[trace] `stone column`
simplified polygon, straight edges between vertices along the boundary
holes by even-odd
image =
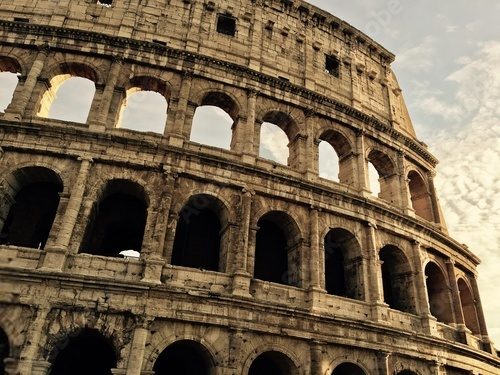
[[[362,99],[361,86],[361,73],[358,73],[358,67],[354,60],[353,62],[352,60],[350,73],[351,75],[351,103],[352,107],[359,110],[362,109],[362,102],[361,97]]]
[[[10,105],[5,109],[4,119],[11,120],[19,120],[23,118],[27,106],[31,98],[38,79],[44,67],[45,62],[49,53],[48,45],[44,45],[39,48],[39,51],[22,86],[19,85],[14,94]]]
[[[445,225],[442,221],[439,204],[438,201],[434,183],[435,171],[433,171],[428,173],[428,181],[430,194],[433,213],[435,222],[443,227],[445,227]]]
[[[165,135],[169,137],[169,144],[172,145],[181,147],[186,139],[185,135],[186,117],[188,109],[190,93],[193,80],[193,76],[191,72],[184,72],[181,84],[181,88],[178,94],[177,100],[171,100],[171,110],[172,115],[167,118],[167,125],[165,129]]]
[[[458,288],[457,279],[455,271],[455,261],[450,258],[446,261],[447,270],[447,274],[452,294],[452,300],[455,318],[455,323],[465,328],[465,321],[460,298],[460,293]]]
[[[388,375],[390,374],[389,367],[389,359],[392,353],[383,351],[378,351],[377,354],[377,364],[378,374],[381,375]]]
[[[311,242],[309,262],[310,286],[309,284],[310,289],[322,290],[322,286],[320,282],[321,278],[321,272],[324,271],[320,269],[321,246],[320,242],[319,229],[319,209],[315,207],[311,207],[310,214],[310,230]]]
[[[235,260],[233,268],[233,280],[232,293],[239,296],[248,297],[250,296],[249,289],[252,276],[248,271],[249,246],[250,244],[250,225],[252,206],[252,202],[255,192],[244,188],[242,197],[241,210],[240,241],[239,246],[235,246],[237,252],[235,255]]]
[[[371,193],[369,189],[368,178],[368,173],[366,160],[365,155],[365,149],[364,130],[359,130],[356,134],[356,141],[357,173],[357,188],[360,193],[371,196]]]
[[[325,372],[322,365],[323,355],[323,351],[322,349],[323,345],[319,342],[313,342],[310,347],[311,366],[310,370],[310,374],[313,375],[323,375]]]
[[[316,131],[316,121],[317,119],[316,114],[313,109],[309,109],[305,111],[306,119],[306,132],[307,136],[305,144],[304,168],[307,178],[311,180],[315,180],[319,174],[319,154],[318,149],[319,143],[316,143],[315,135]]]
[[[92,161],[91,157],[83,156],[77,159],[81,162],[77,178],[73,186],[73,191],[72,191],[67,204],[57,238],[53,246],[48,246],[45,250],[45,257],[41,268],[53,271],[62,271],[66,257],[68,248],[73,232],[82,204],[87,180]]]
[[[414,212],[411,201],[411,197],[409,189],[409,184],[408,186],[409,181],[405,173],[405,154],[403,150],[399,150],[397,153],[397,165],[399,178],[400,190],[400,197],[401,207],[406,214],[414,216]]]
[[[479,323],[479,327],[481,332],[483,351],[484,350],[492,354],[495,354],[495,349],[489,337],[488,332],[481,300],[480,295],[479,289],[477,281],[477,275],[475,275],[471,278],[470,278],[475,300],[476,309]]]
[[[120,74],[122,66],[122,59],[119,57],[115,57],[110,67],[109,72],[107,76],[105,86],[101,96],[97,111],[93,113],[91,112],[89,116],[91,116],[88,121],[91,129],[102,130],[106,127],[107,119],[113,97],[114,91],[117,84],[118,78]]]
[[[384,302],[382,273],[381,268],[382,263],[379,258],[379,253],[377,245],[376,230],[376,224],[369,222],[367,224],[367,233],[366,231],[369,258],[368,261],[368,273],[369,279],[367,284],[369,292],[368,299],[372,306],[372,310],[373,318],[378,321],[383,320],[383,313],[387,306]]]
[[[137,325],[134,331],[129,355],[127,368],[126,375],[141,375],[141,371],[143,363],[145,349],[149,333],[149,328],[154,319],[150,317],[143,318],[138,316],[137,321]]]
[[[255,154],[255,150],[254,143],[260,140],[255,137],[256,109],[256,105],[257,101],[258,91],[254,90],[249,90],[247,96],[247,116],[245,124],[241,123],[239,125],[240,127],[244,127],[244,131],[242,131],[244,138],[240,147],[242,151],[242,161],[245,163],[251,164],[255,163],[255,160],[258,155]]]
[[[47,316],[50,311],[50,308],[45,306],[31,307],[35,311],[29,325],[25,345],[21,351],[17,372],[20,375],[30,375],[34,374],[45,375],[48,369],[45,362],[37,361],[39,343],[43,332],[44,325],[47,320]]]

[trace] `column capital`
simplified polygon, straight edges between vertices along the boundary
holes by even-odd
[[[140,328],[149,329],[149,328],[155,319],[156,318],[151,316],[145,315],[136,315],[134,316],[135,328]]]
[[[306,118],[311,118],[316,116],[317,114],[317,112],[312,108],[307,108],[303,111]]]
[[[372,221],[366,221],[365,224],[367,227],[372,228],[376,230],[378,228],[376,223]]]
[[[80,161],[84,162],[85,161],[91,163],[95,162],[94,161],[92,157],[88,155],[81,155],[77,157],[77,160]]]
[[[260,91],[256,89],[252,88],[248,88],[250,89],[247,89],[247,92],[248,98],[255,98],[259,95]]]
[[[37,50],[41,53],[48,55],[51,49],[51,47],[49,43],[47,42],[42,43],[44,44],[37,45]]]
[[[255,190],[245,187],[242,189],[242,193],[244,196],[251,197],[255,196],[256,194]]]

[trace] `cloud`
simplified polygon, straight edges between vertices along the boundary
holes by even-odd
[[[421,43],[414,47],[406,49],[399,53],[396,59],[399,69],[409,71],[415,73],[419,73],[428,72],[433,66],[434,57],[436,50],[436,39],[432,36],[427,36]]]

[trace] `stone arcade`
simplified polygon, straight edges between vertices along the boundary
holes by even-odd
[[[38,0],[0,0],[0,71],[20,78],[11,101],[0,121],[0,374],[59,374],[368,375],[499,375],[500,361],[488,336],[476,282],[478,258],[448,235],[433,183],[436,160],[416,137],[398,84],[390,66],[395,56],[367,36],[337,18],[300,0]],[[133,131],[118,126],[126,101],[139,91],[154,91],[162,96],[168,109],[163,134]],[[79,123],[48,118],[60,87],[74,76],[88,79],[95,91],[86,123]],[[217,107],[233,119],[230,150],[198,144],[190,140],[194,113],[202,106]],[[261,157],[260,130],[264,122],[280,128],[288,138],[288,162],[285,166]],[[319,177],[319,143],[328,143],[338,156],[338,182]],[[372,196],[368,174],[369,164],[378,171],[380,194]],[[140,258],[119,256],[121,250],[135,250]]]

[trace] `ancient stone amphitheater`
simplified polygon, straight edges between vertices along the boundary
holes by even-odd
[[[448,235],[433,185],[436,160],[416,137],[391,65],[395,56],[364,34],[332,15],[299,0],[16,0],[0,0],[0,70],[19,79],[11,102],[0,117],[0,360],[0,374],[100,375],[107,374],[318,375],[427,375],[500,374],[500,361],[488,336],[476,282],[478,258]],[[120,117],[127,100],[140,91],[161,93],[168,109],[163,134],[120,128]],[[85,124],[49,118],[59,88],[74,76],[92,81],[95,92]],[[228,151],[191,141],[192,120],[198,108],[217,107],[232,117],[232,141]],[[288,165],[263,158],[260,133],[264,122],[282,130],[288,138]],[[319,177],[319,143],[331,145],[338,157],[338,182]],[[369,190],[369,165],[378,171],[380,193],[375,197]]]

